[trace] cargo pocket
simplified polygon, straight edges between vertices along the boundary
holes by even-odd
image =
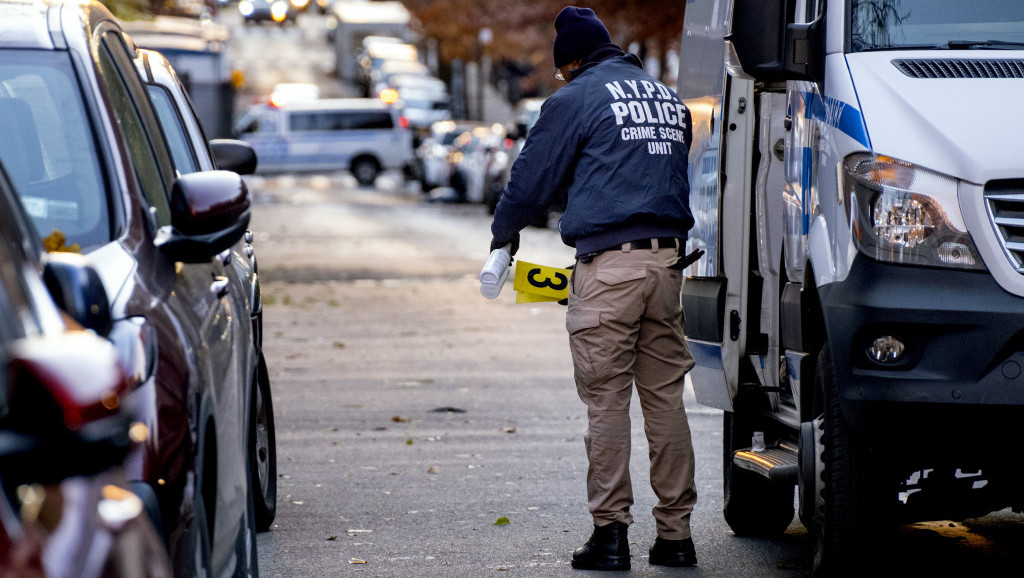
[[[595,349],[598,345],[595,334],[600,324],[600,310],[581,308],[568,313],[566,317],[566,328],[569,335],[570,346],[577,383],[583,385],[589,384],[594,380],[595,370],[593,360],[596,353]]]

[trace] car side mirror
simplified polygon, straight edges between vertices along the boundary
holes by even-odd
[[[191,263],[205,262],[235,244],[244,235],[250,219],[248,190],[240,176],[236,173],[224,170],[213,170],[182,175],[174,182],[171,201],[171,225],[160,228],[154,242],[170,260]]]
[[[133,445],[129,436],[130,406],[123,401],[128,384],[111,343],[93,334],[80,331],[23,338],[11,344],[6,357],[5,394],[8,412],[0,420],[0,468],[5,474],[4,482],[13,485],[31,483],[51,484],[72,476],[91,475],[121,463]]]
[[[231,171],[241,175],[249,175],[255,172],[258,160],[255,152],[251,145],[243,141],[231,139],[214,139],[209,142],[215,163],[218,169]]]
[[[101,336],[109,335],[112,325],[112,318],[108,296],[97,271],[88,262],[84,256],[70,253],[48,253],[43,273],[43,280],[54,302],[81,326],[94,331]]]

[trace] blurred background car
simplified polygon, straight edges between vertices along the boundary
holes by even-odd
[[[129,357],[122,358],[105,336],[112,330],[108,298],[98,275],[83,257],[71,254],[47,263],[45,273],[41,261],[43,249],[33,224],[24,212],[4,169],[0,168],[0,271],[0,365],[0,576],[70,576],[96,578],[111,576],[170,577],[169,557],[140,500],[130,490],[123,463],[138,440],[140,423],[133,424],[132,398],[145,375],[132,371]],[[58,305],[68,308],[68,313],[59,312]]]
[[[449,186],[453,166],[450,158],[453,151],[452,147],[457,137],[464,132],[484,124],[475,121],[453,120],[433,122],[416,150],[416,156],[417,162],[420,166],[419,172],[422,192],[429,192],[434,189]]]
[[[486,201],[486,188],[488,183],[496,178],[505,165],[507,152],[514,144],[507,136],[505,127],[501,123],[482,124],[459,134],[454,140],[449,158],[451,165],[450,186],[456,191],[458,199],[463,202],[482,203]]]
[[[249,221],[249,194],[240,176],[224,170],[179,174],[146,88],[135,69],[137,51],[108,10],[97,2],[0,2],[0,61],[0,125],[6,128],[0,151],[21,201],[49,252],[86,253],[109,296],[113,328],[109,339],[122,351],[136,351],[150,374],[138,388],[133,408],[148,433],[139,451],[130,455],[125,467],[133,488],[167,545],[177,576],[232,576],[258,572],[249,476],[219,471],[219,453],[233,447],[218,436],[225,425],[248,439],[248,398],[257,361],[252,342],[249,295],[232,284],[225,256],[244,235]],[[220,493],[233,493],[243,515],[218,510]]]
[[[431,76],[401,74],[391,76],[386,83],[379,83],[377,97],[386,102],[398,102],[409,122],[410,128],[418,135],[423,135],[436,122],[451,119],[449,96],[444,82]]]
[[[259,24],[265,22],[271,22],[283,25],[294,22],[297,12],[296,7],[288,0],[239,0],[238,9],[244,20],[244,24]]]
[[[365,44],[357,59],[359,67],[355,80],[363,95],[369,97],[374,95],[378,83],[383,82],[382,75],[382,68],[386,70],[385,74],[404,73],[429,74],[427,68],[419,59],[419,51],[415,45],[402,42],[394,42],[391,37],[379,37],[367,37],[373,40]]]

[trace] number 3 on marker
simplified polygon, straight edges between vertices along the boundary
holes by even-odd
[[[555,272],[554,276],[558,281],[557,283],[553,283],[549,277],[544,279],[543,281],[539,281],[535,278],[543,271],[539,268],[534,268],[529,271],[527,278],[528,282],[533,286],[541,289],[546,288],[550,288],[556,291],[561,291],[567,288],[568,284],[568,278],[564,274]]]
[[[555,300],[567,298],[571,270],[562,268],[545,266],[521,261],[516,261],[516,267],[513,288],[517,291],[548,298]]]

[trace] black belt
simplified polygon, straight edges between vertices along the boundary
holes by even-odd
[[[655,239],[647,238],[628,242],[629,250],[648,250],[653,248],[653,241],[657,241],[659,248],[676,249],[676,245],[679,239],[675,237],[660,237]],[[618,250],[622,250],[627,243],[622,244],[591,252],[580,256],[579,260],[584,263],[589,263],[597,256],[605,252]]]
[[[647,238],[629,242],[629,248],[632,250],[652,249],[654,239]],[[670,248],[675,249],[678,238],[672,237],[661,237],[656,239],[660,248]],[[616,246],[604,249],[600,252],[605,252],[611,250],[621,249],[621,245]]]

